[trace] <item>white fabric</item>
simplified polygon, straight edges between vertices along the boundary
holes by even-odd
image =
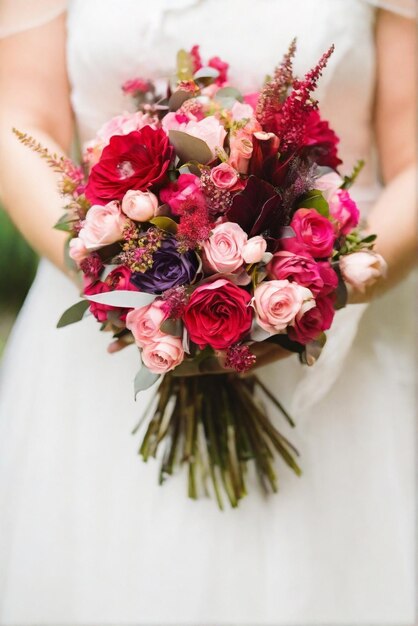
[[[271,408],[272,417],[300,449],[304,476],[299,480],[279,463],[281,492],[265,500],[253,484],[248,485],[252,492],[237,511],[218,512],[213,501],[186,499],[185,476],[176,476],[159,488],[155,461],[144,465],[135,453],[140,438],[129,435],[150,394],[145,392],[136,405],[132,399],[132,381],[139,361],[134,347],[112,356],[106,354],[108,339],[91,320],[57,331],[54,325],[63,309],[77,300],[76,288],[44,261],[10,341],[4,363],[0,405],[0,624],[119,624],[202,626],[251,625],[378,624],[412,626],[414,619],[413,477],[414,429],[411,280],[366,309],[352,307],[342,312],[328,342],[348,352],[341,375],[331,354],[309,371],[292,358],[263,370],[265,379],[287,406],[299,401],[296,430],[291,432]],[[298,36],[297,72],[306,71],[333,41],[337,48],[318,90],[323,112],[341,136],[341,150],[347,172],[360,156],[368,161],[355,192],[364,215],[379,191],[373,157],[371,120],[375,63],[373,42],[374,8],[361,0],[229,0],[160,1],[123,0],[73,0],[69,7],[68,58],[73,104],[83,141],[92,137],[100,124],[127,106],[119,87],[129,76],[164,77],[172,68],[176,50],[201,42],[203,56],[219,55],[231,62],[231,80],[245,90],[256,89],[264,72],[270,72],[294,35]],[[319,386],[322,397],[312,408],[306,408]]]
[[[67,0],[0,0],[0,38],[12,35],[44,24],[48,22],[64,12],[68,4]]]
[[[404,17],[412,18],[416,17],[417,13],[417,6],[415,0],[365,0],[370,4],[378,8],[384,9],[398,14]]]

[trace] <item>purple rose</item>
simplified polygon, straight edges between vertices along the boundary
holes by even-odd
[[[194,251],[188,251],[182,254],[177,250],[177,243],[174,237],[169,236],[162,241],[161,246],[153,255],[153,266],[144,273],[136,272],[132,275],[131,282],[140,290],[149,293],[159,294],[171,288],[186,284],[190,284],[195,278],[199,265],[199,261]]]

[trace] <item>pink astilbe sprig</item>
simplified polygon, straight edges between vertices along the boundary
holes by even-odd
[[[162,299],[164,300],[164,310],[168,318],[173,319],[180,319],[184,312],[189,299],[189,296],[185,287],[183,286],[167,289],[162,295]]]
[[[322,56],[316,66],[306,74],[303,80],[295,80],[293,84],[293,88],[275,117],[273,133],[274,131],[279,138],[281,152],[286,152],[290,150],[299,148],[303,143],[306,130],[307,119],[310,113],[317,108],[317,101],[312,98],[311,95],[315,88],[324,68],[325,68],[330,57],[334,50],[334,44]]]
[[[210,170],[207,168],[203,168],[200,179],[200,187],[205,197],[211,218],[215,219],[217,217],[224,214],[228,211],[232,204],[234,194],[228,190],[218,188],[213,182],[210,176]]]
[[[296,38],[292,40],[287,52],[284,56],[282,62],[276,67],[273,78],[266,82],[258,98],[256,109],[256,118],[262,125],[268,127],[269,122],[280,109],[294,81],[293,70],[293,60],[296,50]]]
[[[248,372],[254,365],[256,361],[256,357],[250,350],[249,345],[238,344],[234,344],[227,349],[225,365],[226,368],[231,368],[240,373]]]

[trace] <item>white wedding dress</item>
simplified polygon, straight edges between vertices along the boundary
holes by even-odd
[[[298,427],[288,435],[300,451],[304,475],[299,479],[279,462],[280,493],[264,499],[255,486],[237,510],[219,511],[212,499],[188,500],[185,475],[175,476],[159,488],[155,460],[144,464],[137,455],[139,437],[130,435],[149,393],[134,403],[132,382],[139,363],[134,346],[112,356],[105,351],[109,340],[92,318],[58,331],[55,326],[61,312],[79,298],[74,285],[44,261],[17,322],[3,362],[0,408],[0,625],[141,625],[216,626],[378,624],[398,626],[414,623],[414,532],[413,321],[410,279],[368,307],[350,307],[338,314],[325,351],[315,368],[302,367],[294,357],[262,371],[269,385],[293,412]],[[128,77],[165,77],[173,68],[176,51],[200,43],[204,57],[217,55],[230,62],[230,80],[246,91],[256,90],[265,74],[272,71],[294,35],[298,36],[297,73],[302,74],[334,42],[336,49],[318,89],[322,110],[341,137],[341,153],[347,172],[360,156],[368,162],[354,193],[365,215],[379,192],[374,156],[371,122],[375,72],[374,25],[376,3],[409,16],[413,11],[411,0],[390,0],[381,3],[358,0],[108,0],[73,0],[68,6],[68,66],[72,89],[72,101],[82,140],[90,139],[102,123],[128,106],[119,88]],[[289,430],[278,416],[273,416],[285,432]]]

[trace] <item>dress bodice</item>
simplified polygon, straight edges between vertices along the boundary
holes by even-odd
[[[317,93],[323,116],[329,119],[341,140],[340,150],[347,172],[359,158],[364,158],[367,164],[357,186],[357,197],[365,207],[375,194],[376,169],[372,159],[373,143],[371,122],[375,68],[373,35],[375,9],[362,0],[261,0],[257,3],[251,0],[155,0],[151,3],[139,0],[72,0],[69,7],[68,28],[68,59],[73,104],[82,141],[92,138],[102,122],[130,107],[119,86],[131,77],[162,78],[172,74],[177,51],[181,48],[189,49],[196,43],[200,44],[203,57],[218,56],[230,63],[229,80],[246,92],[258,90],[266,74],[271,73],[295,35],[298,39],[298,50],[295,62],[295,72],[300,76],[313,66],[325,50],[334,42],[335,51],[321,80]]]

